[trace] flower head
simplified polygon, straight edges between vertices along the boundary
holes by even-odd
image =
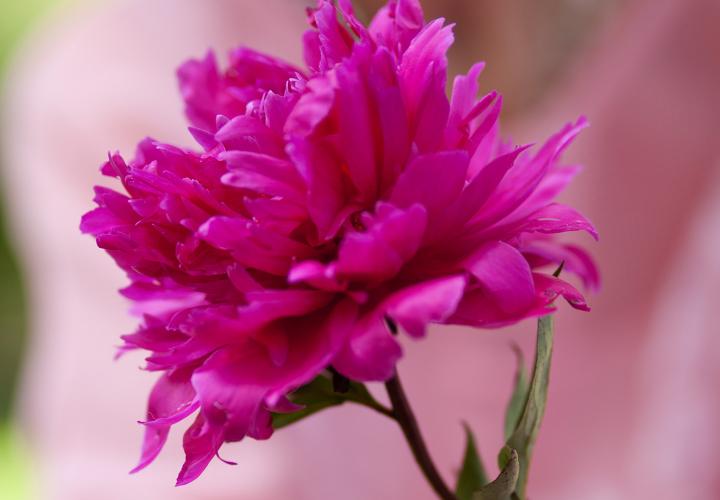
[[[124,350],[138,348],[150,351],[146,368],[162,374],[150,396],[140,470],[157,457],[173,425],[197,413],[183,440],[187,458],[177,482],[182,485],[198,477],[225,442],[272,435],[271,413],[298,410],[286,397],[330,366],[355,381],[378,381],[392,377],[402,347],[386,326],[388,319],[413,339],[423,337],[430,323],[496,327],[552,312],[556,298],[563,297],[576,309],[588,309],[582,295],[568,283],[546,273],[562,262],[591,288],[598,286],[597,270],[584,250],[557,242],[554,234],[581,230],[597,236],[592,225],[572,208],[553,202],[578,169],[560,165],[560,155],[585,125],[584,118],[563,128],[540,147],[514,146],[498,139],[501,98],[496,92],[477,98],[482,63],[455,79],[450,99],[447,95],[447,51],[453,41],[452,28],[441,19],[426,24],[418,0],[390,1],[366,28],[356,18],[348,0],[322,0],[308,12],[311,28],[304,36],[305,70],[243,48],[232,53],[230,69],[221,75],[212,56],[186,63],[179,71],[180,87],[200,152],[187,151],[148,139],[140,143],[135,159],[128,163],[115,153],[101,171],[121,181],[125,194],[97,187],[96,209],[83,216],[82,225],[126,272],[132,284],[122,291],[142,321],[137,331],[124,337]]]

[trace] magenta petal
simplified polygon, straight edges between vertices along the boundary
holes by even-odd
[[[386,381],[394,375],[396,362],[402,357],[402,348],[389,331],[382,311],[377,310],[357,320],[353,328],[350,337],[344,347],[333,360],[333,365],[338,371],[352,380],[363,381]]]
[[[334,158],[323,148],[302,139],[295,139],[288,142],[288,154],[293,160],[307,183],[307,208],[318,230],[318,237],[322,241],[332,238],[340,228],[346,217],[353,211],[353,206],[346,206],[346,201],[349,188],[346,184],[344,177]]]
[[[226,162],[231,169],[235,170],[252,172],[263,175],[271,179],[291,185],[299,188],[303,187],[303,181],[293,164],[284,159],[265,154],[248,151],[227,151],[219,154],[218,158]]]
[[[444,26],[444,19],[438,19],[428,24],[413,40],[403,56],[399,69],[399,75],[404,94],[411,116],[416,116],[420,106],[423,94],[427,87],[429,77],[437,72],[443,72],[447,66],[446,54],[454,39],[451,26]]]
[[[352,38],[350,34],[339,21],[338,17],[338,13],[333,2],[326,0],[320,0],[317,9],[311,10],[310,14],[320,34],[319,38],[322,57],[320,69],[328,69],[340,62],[352,53]]]
[[[149,398],[147,414],[147,421],[153,425],[146,426],[140,462],[130,473],[135,473],[145,468],[155,459],[162,449],[166,441],[171,425],[185,418],[197,409],[195,402],[196,394],[190,382],[191,370],[177,370],[164,373],[154,387]]]
[[[211,426],[223,427],[226,441],[237,441],[246,436],[261,406],[264,397],[269,389],[261,384],[250,383],[247,363],[257,364],[256,359],[267,359],[264,351],[259,344],[247,342],[243,345],[235,348],[225,348],[214,353],[192,376],[192,383],[200,399],[203,416]],[[273,365],[268,358],[267,365]],[[242,390],[238,390],[241,385]]]
[[[497,126],[502,108],[503,102],[503,97],[499,95],[493,103],[491,99],[493,95],[492,93],[485,99],[481,101],[473,112],[476,113],[483,109],[484,105],[492,103],[492,106],[488,108],[487,112],[481,113],[474,121],[478,122],[476,127],[468,141],[468,146],[473,155],[472,157],[471,174],[474,174],[479,160],[486,158],[481,154],[483,150],[482,146],[487,143],[488,139],[492,139],[493,133]]]
[[[269,410],[274,413],[279,413],[286,414],[293,413],[297,411],[302,410],[304,406],[294,403],[287,397],[283,396],[278,399],[272,405],[268,405]]]
[[[457,147],[462,137],[467,137],[468,132],[466,118],[468,110],[472,109],[478,94],[479,86],[478,79],[485,66],[485,63],[476,63],[470,70],[467,75],[458,76],[454,81],[447,128],[445,142],[448,147]]]
[[[258,412],[255,419],[248,432],[248,437],[257,440],[267,440],[271,438],[274,432],[272,425],[272,413],[266,408],[261,408]],[[234,462],[228,462],[232,465],[236,465]]]
[[[208,423],[202,414],[199,414],[193,424],[186,432],[183,439],[183,445],[186,455],[186,459],[178,476],[176,486],[182,486],[188,484],[198,478],[217,454],[223,441],[223,435],[222,428]]]
[[[573,308],[584,311],[590,311],[590,307],[587,304],[582,294],[570,284],[560,279],[550,276],[537,273],[533,274],[538,295],[543,298],[546,304],[552,304],[557,297],[562,296]]]
[[[83,233],[97,235],[108,232],[116,228],[116,227],[126,225],[127,223],[110,210],[104,207],[100,207],[83,215],[81,222],[80,229]]]
[[[261,285],[252,277],[248,271],[238,264],[236,263],[228,267],[227,271],[228,277],[235,288],[239,291],[245,293],[255,291],[259,291],[263,289]]]
[[[539,185],[537,189],[522,208],[541,207],[550,203],[565,190],[565,189],[582,170],[581,166],[575,165],[570,166],[565,166],[556,168],[548,172]]]
[[[417,107],[415,118],[414,143],[420,153],[427,153],[438,151],[443,143],[450,107],[446,92],[446,71],[445,67],[439,68],[434,63],[427,69],[426,84]]]
[[[198,231],[199,235],[206,241],[217,248],[226,250],[244,248],[250,235],[250,221],[239,217],[214,217],[206,222]]]
[[[332,301],[334,295],[321,291],[306,289],[288,289],[277,291],[268,290],[245,293],[249,304],[238,308],[238,312],[241,322],[256,328],[279,318],[301,316],[305,315],[322,308]]]
[[[601,277],[596,264],[590,255],[583,249],[574,245],[565,245],[553,240],[544,238],[537,238],[523,241],[521,250],[528,259],[532,268],[550,265],[557,267],[563,264],[564,271],[575,274],[581,278],[585,287],[591,291],[598,292],[601,286]]]
[[[169,427],[163,427],[159,428],[155,427],[149,427],[145,430],[143,442],[140,462],[130,471],[130,474],[134,474],[140,472],[152,463],[157,457],[166,443],[169,432]]]
[[[349,26],[357,37],[364,41],[369,41],[370,37],[368,32],[364,25],[357,19],[351,0],[338,0],[338,6],[342,14]]]
[[[345,299],[330,307],[329,311],[322,318],[315,318],[311,317],[302,322],[290,323],[288,337],[290,344],[288,360],[283,366],[273,384],[273,390],[268,395],[265,402],[272,407],[288,393],[309,382],[332,363],[337,354],[342,348],[356,322],[357,316],[357,306],[353,301]]]
[[[149,427],[160,429],[167,427],[165,426],[173,425],[183,420],[197,411],[200,407],[200,401],[193,401],[189,404],[187,404],[183,407],[179,408],[177,412],[167,417],[159,418],[152,420],[141,422],[140,423]]]
[[[435,151],[443,144],[450,106],[446,93],[447,69],[447,51],[454,39],[451,26],[443,26],[444,20],[438,19],[425,27],[413,40],[408,49],[403,55],[398,72],[399,79],[408,113],[414,125],[413,135],[420,153],[426,153]]]
[[[223,145],[227,149],[257,152],[273,156],[282,156],[283,152],[283,145],[280,137],[263,122],[258,117],[250,115],[240,115],[220,125],[214,138]]]
[[[514,231],[532,233],[534,232],[548,234],[577,231],[585,231],[597,240],[598,236],[597,231],[591,222],[574,209],[565,205],[554,203],[541,209],[529,216],[527,220],[520,224]]]
[[[336,112],[338,124],[338,138],[353,183],[361,199],[366,200],[374,200],[377,195],[378,181],[375,160],[374,127],[367,86],[363,74],[367,71],[360,66],[368,56],[357,49],[355,56],[336,68],[337,87],[336,96]]]
[[[484,290],[480,288],[471,291],[464,296],[455,313],[448,321],[449,323],[486,328],[498,328],[516,323],[522,319],[550,314],[555,311],[554,303],[559,296],[564,297],[574,308],[585,311],[590,310],[581,294],[569,284],[559,279],[545,275],[533,273],[533,280],[536,293],[533,302],[523,309],[509,313],[501,309],[493,298]]]
[[[480,170],[464,190],[459,199],[459,212],[458,216],[465,221],[471,219],[481,208],[490,197],[507,172],[512,168],[519,155],[523,153],[530,146],[524,146],[518,148],[507,154],[499,156]]]
[[[382,304],[356,322],[347,344],[334,360],[333,365],[337,370],[354,380],[367,381],[385,381],[394,375],[396,363],[402,355],[402,349],[390,332],[386,323],[386,318],[391,318],[412,336],[419,337],[423,336],[428,323],[442,323],[452,315],[462,296],[466,281],[462,275],[431,281],[401,290],[392,295]]]
[[[287,120],[285,126],[285,132],[289,134],[306,136],[312,133],[328,116],[335,100],[335,90],[329,78],[322,77],[312,79],[308,84],[305,92],[300,98]]]
[[[303,58],[307,67],[314,71],[319,72],[322,61],[322,56],[320,38],[320,34],[316,31],[308,30],[303,35],[302,41],[303,47]]]
[[[177,332],[168,330],[162,322],[160,326],[152,325],[144,325],[138,329],[135,333],[127,335],[123,335],[122,339],[126,344],[120,349],[125,350],[129,348],[140,348],[155,352],[167,352],[181,345],[187,341],[187,337]]]
[[[352,280],[380,281],[395,276],[402,266],[403,260],[384,240],[372,234],[364,233],[354,233],[345,237],[339,256],[337,267],[337,272],[343,279]]]
[[[181,93],[186,105],[186,114],[193,125],[199,129],[214,132],[218,124],[216,117],[220,115],[230,118],[243,114],[250,103],[258,99],[267,91],[281,91],[289,78],[299,71],[285,63],[247,48],[238,48],[231,53],[230,58],[231,67],[224,75],[219,72],[214,54],[210,51],[203,60],[191,60],[182,65],[177,72]]]
[[[303,261],[293,266],[288,275],[288,282],[292,284],[305,283],[320,290],[331,291],[341,291],[347,288],[347,282],[337,279],[337,264],[332,264],[326,265],[316,261],[309,260]]]
[[[448,319],[448,324],[453,324],[484,328],[498,328],[514,324],[524,319],[552,313],[554,309],[543,300],[536,299],[528,309],[510,314],[500,309],[494,300],[483,289],[477,289],[465,294],[454,315]]]
[[[191,126],[187,128],[188,130],[198,144],[203,147],[206,151],[210,151],[217,147],[219,144],[215,138],[214,134],[208,131],[204,130]]]
[[[382,164],[380,175],[380,192],[382,196],[391,189],[410,153],[411,143],[409,122],[395,70],[395,64],[390,53],[386,50],[379,50],[373,55],[372,66],[368,83],[377,108],[378,132],[381,136]]]
[[[463,295],[466,284],[465,276],[453,276],[422,283],[402,290],[388,298],[387,315],[395,321],[410,335],[417,338],[425,335],[426,326],[431,323],[442,323],[454,313]]]
[[[130,311],[134,315],[141,317],[145,315],[150,315],[156,318],[168,317],[178,311],[194,307],[204,303],[206,296],[202,293],[181,287],[168,280],[161,284],[141,283],[137,282],[121,290],[122,295],[134,301]]]
[[[468,160],[467,152],[462,151],[448,151],[420,156],[413,160],[399,177],[390,199],[391,203],[402,208],[407,207],[414,203],[420,203],[426,207],[430,213],[439,212],[455,201],[460,194],[464,186]]]
[[[489,298],[494,301],[501,310],[507,313],[522,311],[531,305],[535,296],[535,291],[531,269],[523,255],[515,247],[503,242],[492,242],[483,246],[468,259],[465,264],[466,268],[476,279]]]
[[[186,113],[193,125],[205,130],[213,130],[216,115],[220,113],[217,103],[217,95],[220,91],[220,77],[214,53],[210,50],[203,60],[190,60],[179,68],[177,72],[181,93],[186,104]],[[237,110],[242,113],[242,108]]]
[[[423,206],[415,204],[403,211],[390,205],[379,204],[375,218],[364,221],[367,227],[365,231],[347,233],[339,250],[337,265],[337,275],[341,278],[351,280],[379,281],[393,277],[400,269],[417,251],[422,240],[427,222],[427,214]]]
[[[290,391],[311,380],[330,363],[340,348],[354,321],[356,306],[350,301],[344,301],[330,308],[329,313],[323,312],[283,323],[276,323],[274,329],[266,329],[256,335],[256,339],[247,339],[244,343],[236,342],[233,346],[220,349],[210,356],[193,374],[192,383],[201,402],[202,414],[210,427],[221,427],[224,441],[238,441],[247,436],[263,439],[269,437],[266,404],[272,407]],[[282,360],[276,357],[278,347],[282,347],[285,353]],[[278,337],[271,341],[272,336],[285,337],[282,343],[278,343]]]
[[[398,50],[402,53],[406,50],[412,40],[420,31],[424,24],[424,15],[419,0],[398,0],[389,3],[380,9],[370,24],[369,31],[371,35],[377,43],[391,50]]]
[[[499,222],[508,216],[513,221],[512,212],[522,206],[538,187],[543,179],[565,149],[573,140],[587,125],[586,121],[582,119],[573,125],[569,124],[558,133],[551,137],[543,147],[532,157],[523,157],[523,161],[515,166],[505,177],[491,198],[488,202],[489,208],[482,213],[474,222],[477,226],[487,227]]]

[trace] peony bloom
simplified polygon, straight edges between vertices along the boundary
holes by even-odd
[[[585,125],[585,119],[566,126],[539,148],[515,147],[498,139],[501,98],[495,92],[477,99],[481,63],[455,79],[450,99],[446,96],[447,51],[453,41],[452,28],[441,19],[426,24],[418,0],[391,0],[366,28],[355,18],[349,1],[322,0],[309,13],[310,28],[303,40],[307,69],[301,69],[244,48],[233,53],[228,71],[220,74],[213,56],[187,63],[178,71],[191,129],[202,151],[188,151],[147,139],[141,142],[133,162],[112,154],[101,172],[120,180],[126,194],[96,187],[96,209],[83,216],[81,230],[92,235],[127,273],[131,283],[123,292],[142,321],[137,331],[124,337],[124,349],[150,350],[146,369],[162,373],[149,399],[142,457],[136,471],[148,465],[159,454],[173,425],[196,414],[184,438],[186,457],[177,484],[197,479],[225,442],[272,436],[271,413],[298,410],[287,396],[329,367],[355,381],[384,381],[392,376],[403,351],[385,323],[390,320],[411,338],[422,338],[429,323],[497,327],[550,312],[560,295],[577,309],[588,310],[582,295],[570,284],[549,274],[562,262],[591,288],[598,286],[597,270],[584,250],[556,242],[554,234],[582,230],[596,236],[593,225],[573,209],[553,201],[579,169],[559,164],[561,153]]]

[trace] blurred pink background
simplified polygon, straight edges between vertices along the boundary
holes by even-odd
[[[455,70],[465,71],[472,60],[487,59],[490,66],[482,87],[496,86],[510,101],[506,132],[519,142],[545,137],[563,123],[585,113],[593,125],[570,151],[570,159],[587,165],[568,197],[599,226],[602,241],[593,248],[604,274],[604,292],[589,299],[594,309],[589,315],[563,309],[559,316],[549,406],[531,473],[530,495],[534,500],[695,499],[720,498],[720,330],[713,315],[720,305],[720,156],[717,149],[720,126],[720,3],[715,0],[637,0],[607,4],[587,0],[527,2],[426,2],[428,17],[444,14],[459,24],[459,45],[451,54]],[[131,153],[136,142],[146,135],[190,146],[173,72],[182,60],[214,47],[219,53],[243,43],[297,62],[300,58],[299,37],[305,26],[302,0],[118,0],[89,2],[44,21],[13,58],[2,101],[4,178],[13,232],[29,288],[31,338],[16,414],[31,446],[40,498],[70,500],[146,498],[209,499],[432,499],[397,427],[360,407],[336,408],[276,434],[268,443],[248,441],[224,447],[224,457],[239,462],[237,468],[215,461],[199,481],[177,490],[172,486],[183,457],[178,432],[155,464],[138,476],[127,476],[139,453],[141,430],[134,422],[141,417],[154,376],[140,371],[141,354],[112,363],[117,338],[134,327],[116,290],[125,282],[121,272],[77,228],[80,215],[90,207],[91,188],[99,179],[97,167],[110,149]],[[504,332],[438,328],[422,343],[409,343],[400,370],[432,452],[449,481],[460,465],[463,443],[462,419],[476,430],[482,454],[493,473],[502,438],[502,417],[515,367],[510,341],[518,341],[531,358],[534,325],[530,322]]]

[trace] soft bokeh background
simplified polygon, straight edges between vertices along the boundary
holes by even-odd
[[[9,236],[5,201],[0,195],[0,465],[0,498],[11,500],[23,500],[34,495],[31,490],[29,476],[30,460],[25,448],[23,439],[12,426],[11,414],[26,340],[25,293],[13,244]],[[21,1],[3,0],[0,5],[0,80],[4,77],[8,61],[17,44],[36,19],[49,7],[62,4],[63,0],[25,0]],[[0,189],[7,189],[0,177]],[[0,150],[0,161],[4,160],[4,156]]]
[[[133,326],[114,290],[124,281],[107,258],[76,232],[79,215],[90,206],[91,186],[97,180],[96,167],[110,148],[130,153],[135,142],[145,135],[188,144],[172,71],[185,57],[201,55],[209,45],[222,52],[240,42],[298,61],[297,38],[303,28],[302,0],[0,0],[0,65],[3,84],[1,172],[3,211],[0,246],[0,498],[4,500],[167,498],[192,499],[304,499],[431,498],[395,428],[358,408],[337,409],[275,436],[271,442],[228,446],[225,454],[242,464],[234,469],[215,462],[199,482],[177,491],[169,487],[181,460],[177,438],[154,466],[135,478],[125,475],[137,452],[140,431],[132,421],[143,414],[144,398],[152,377],[135,370],[139,356],[113,365],[111,359],[117,336]],[[533,499],[720,499],[720,395],[720,332],[713,318],[720,300],[720,155],[715,149],[720,122],[720,3],[715,0],[426,0],[426,15],[457,21],[457,44],[451,51],[452,73],[464,71],[478,58],[488,61],[482,89],[498,88],[505,96],[504,127],[519,142],[543,138],[563,123],[584,112],[593,123],[569,158],[589,167],[567,198],[598,224],[603,240],[595,249],[606,279],[603,294],[590,298],[595,309],[591,316],[565,311],[560,315],[550,404],[530,485]],[[409,346],[401,371],[433,451],[447,478],[458,464],[462,445],[461,418],[475,427],[486,462],[491,463],[500,444],[500,423],[513,372],[512,339],[531,352],[531,323],[504,333],[436,330],[427,341]],[[356,1],[369,14],[381,4],[381,0]]]

